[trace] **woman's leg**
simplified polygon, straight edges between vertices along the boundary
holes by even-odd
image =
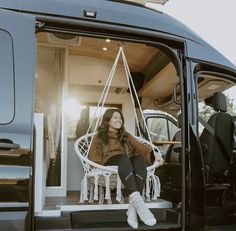
[[[136,185],[136,180],[133,170],[132,164],[129,158],[126,154],[119,154],[121,155],[116,155],[110,158],[104,165],[117,165],[118,167],[118,172],[121,180],[128,192],[130,194],[136,191],[138,191],[138,189]]]
[[[133,171],[132,164],[130,160],[126,154],[120,154],[122,155],[117,155],[110,158],[105,164],[106,165],[118,165],[118,172],[122,182],[126,188],[130,196],[133,192],[137,192],[136,180]],[[129,204],[129,207],[127,213],[127,221],[129,225],[135,229],[138,228],[138,222],[136,210],[133,204]]]
[[[151,226],[155,224],[156,223],[156,219],[146,205],[141,195],[144,187],[147,175],[147,167],[144,160],[143,156],[139,155],[136,155],[130,158],[133,167],[133,171],[135,176],[136,183],[138,191],[131,194],[129,198],[130,199],[130,203],[134,206],[141,220],[147,225]]]
[[[142,194],[145,183],[147,176],[147,167],[144,160],[144,157],[140,155],[136,155],[130,158],[132,164],[133,170],[133,174],[134,172],[137,188],[141,195]]]
[[[126,154],[120,154],[122,155],[117,155],[110,158],[105,164],[106,165],[118,165],[118,172],[122,182],[128,191],[130,204],[128,214],[128,222],[133,228],[137,228],[138,224],[135,210],[135,208],[141,220],[147,225],[151,226],[155,224],[156,223],[156,219],[147,207],[143,200],[143,199],[138,190],[135,177],[134,172],[131,161]],[[140,187],[141,189],[141,184]],[[136,221],[135,219],[136,216]]]

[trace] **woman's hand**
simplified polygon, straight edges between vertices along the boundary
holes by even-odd
[[[164,160],[159,152],[155,152],[154,155],[157,160],[160,161],[160,165],[159,166],[163,165],[164,164]]]
[[[164,163],[164,160],[161,156],[160,161],[160,165],[161,167]]]

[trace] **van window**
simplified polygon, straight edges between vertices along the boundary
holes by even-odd
[[[169,119],[168,124],[168,126],[169,130],[170,140],[172,140],[174,136],[179,129],[180,128],[175,125],[177,124],[175,124],[171,121]]]
[[[14,80],[13,59],[13,54],[12,39],[9,33],[0,29],[0,124],[5,124],[9,123],[13,120],[14,114]]]
[[[148,128],[150,129],[151,137],[153,141],[158,140],[169,140],[168,135],[167,122],[166,118],[160,118],[156,117],[152,118],[153,117],[149,118],[148,117],[147,122]]]
[[[178,130],[179,129],[176,124],[175,125],[171,119],[170,121],[170,116],[166,116],[165,114],[157,114],[159,113],[155,114],[157,115],[147,116],[146,122],[147,120],[147,125],[149,130],[152,141],[171,141],[173,137]],[[164,156],[169,146],[169,144],[161,144],[159,147],[159,148]]]
[[[236,104],[235,100],[236,96],[236,86],[231,83],[231,85],[229,84],[230,87],[227,90],[223,91],[222,91],[226,97],[227,107],[227,113],[228,113],[233,116],[235,116],[236,114]],[[200,101],[198,105],[199,111],[199,115],[206,121],[210,120],[209,119],[215,112],[212,106],[206,104],[205,101]],[[202,124],[200,123],[199,122],[198,129],[199,134],[201,134],[204,128]]]

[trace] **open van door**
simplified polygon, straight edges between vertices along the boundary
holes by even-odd
[[[217,65],[192,62],[192,66],[195,71],[196,87],[196,91],[199,114],[198,121],[198,136],[200,147],[200,152],[202,156],[202,161],[204,165],[204,177],[205,205],[206,221],[207,225],[231,224],[235,225],[236,203],[236,187],[236,177],[234,173],[236,168],[233,163],[235,159],[234,134],[235,132],[234,118],[235,112],[235,100],[236,79],[235,81],[236,74],[234,70]],[[202,190],[198,180],[196,187],[196,194]],[[192,161],[192,169],[199,165],[196,161]],[[198,201],[198,208],[199,206],[199,200]],[[217,120],[215,123],[215,117]]]
[[[32,152],[33,116],[33,106],[35,51],[35,19],[31,16],[0,9],[0,208],[0,216],[4,215],[4,211],[16,211],[23,210],[29,212],[32,208],[32,182],[33,156]],[[27,224],[26,228],[30,229],[30,225]]]

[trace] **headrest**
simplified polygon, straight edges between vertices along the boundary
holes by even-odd
[[[212,106],[215,111],[226,112],[227,112],[227,106],[226,97],[223,93],[219,92],[217,92],[213,95],[212,100]]]

